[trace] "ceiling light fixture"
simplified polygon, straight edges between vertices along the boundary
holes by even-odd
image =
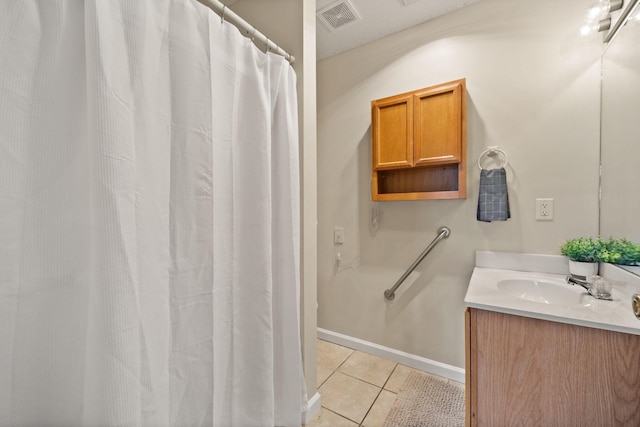
[[[607,18],[593,23],[586,23],[581,26],[579,30],[580,35],[585,36],[596,33],[609,30],[611,26],[611,18]]]
[[[610,30],[612,21],[610,17],[610,13],[618,10],[623,7],[623,0],[598,0],[589,7],[585,15],[584,23],[579,30],[580,35],[584,36]]]
[[[585,17],[585,22],[590,23],[594,23],[604,19],[612,12],[621,9],[623,5],[623,0],[600,0],[591,4],[591,5],[587,10]]]
[[[612,23],[612,28],[607,34],[604,40],[605,43],[610,43],[616,36],[621,29],[627,25],[632,25],[637,24],[640,20],[640,0],[631,0],[626,8],[620,15],[617,19],[615,23]]]

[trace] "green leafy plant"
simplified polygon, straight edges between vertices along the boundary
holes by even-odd
[[[604,262],[621,265],[640,266],[640,244],[635,244],[624,238],[620,239],[610,238],[605,241],[600,238],[584,237],[579,237],[565,242],[561,247],[561,253],[573,261],[582,262]]]
[[[635,244],[625,238],[619,239],[610,238],[607,242],[603,242],[602,261],[620,265],[628,265],[632,266],[636,265],[640,265],[640,245]]]
[[[604,242],[599,238],[595,239],[591,237],[580,237],[565,242],[565,244],[561,246],[561,253],[569,258],[570,260],[580,262],[598,262],[603,261],[603,251],[605,248]]]

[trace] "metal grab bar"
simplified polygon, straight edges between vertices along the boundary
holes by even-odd
[[[436,245],[444,238],[448,238],[451,232],[449,228],[445,226],[438,228],[438,234],[436,237],[422,253],[397,281],[392,288],[384,291],[384,295],[386,299],[391,300],[395,299],[395,291],[414,270],[417,266]]]

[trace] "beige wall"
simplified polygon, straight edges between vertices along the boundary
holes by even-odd
[[[464,295],[474,264],[474,250],[488,250],[556,254],[565,239],[598,232],[599,56],[572,39],[588,3],[583,0],[484,0],[472,6],[318,63],[318,323],[319,327],[459,367],[464,367]],[[372,203],[370,196],[370,100],[466,77],[468,102],[468,199],[462,200],[391,202]],[[475,220],[479,171],[475,163],[480,153],[490,145],[498,145],[509,154],[508,176],[512,218],[506,222],[481,223]],[[439,226],[448,225],[453,232],[422,263],[399,290],[391,304],[383,298],[383,290],[388,289],[434,237]],[[539,197],[555,198],[555,219],[551,222],[535,222],[535,199]],[[345,228],[345,243],[340,249],[342,262],[335,262],[334,227]],[[371,226],[372,209],[382,213],[377,229]]]
[[[301,303],[303,358],[306,384],[309,398],[313,396],[317,390],[316,369],[317,284],[317,220],[316,115],[315,0],[238,0],[230,6],[233,10],[288,52],[296,57],[294,68],[298,78],[297,82],[299,113],[302,201],[302,231],[301,276],[302,282]]]

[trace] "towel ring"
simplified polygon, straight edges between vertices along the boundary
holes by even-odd
[[[477,163],[480,170],[483,170],[481,163],[482,158],[486,155],[487,156],[494,156],[498,154],[499,153],[503,155],[505,159],[504,163],[501,167],[503,168],[507,166],[508,162],[508,156],[505,151],[504,151],[496,146],[491,146],[493,147],[489,147],[481,153],[478,159]]]

